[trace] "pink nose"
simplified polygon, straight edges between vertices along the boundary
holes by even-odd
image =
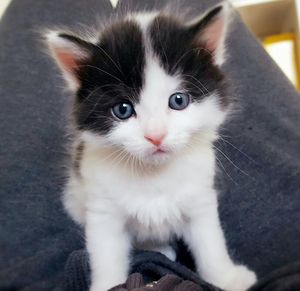
[[[166,134],[164,132],[163,134],[150,136],[151,135],[147,136],[144,136],[146,140],[150,142],[151,143],[156,146],[160,146]]]

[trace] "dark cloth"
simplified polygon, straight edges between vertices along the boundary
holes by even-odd
[[[192,291],[218,291],[214,288],[209,289],[204,287],[204,288],[198,285],[193,282],[185,280],[185,281],[176,276],[172,275],[166,275],[159,280],[160,281],[155,281],[151,283],[145,284],[142,275],[137,273],[133,273],[135,274],[130,275],[126,283],[118,286],[109,290],[110,291],[127,291],[131,290],[138,291]]]
[[[283,267],[282,267],[274,271],[263,278],[255,285],[248,291],[296,291],[300,290],[300,261],[297,262]]]
[[[181,264],[171,261],[163,255],[153,252],[143,251],[133,253],[130,273],[135,275],[130,275],[127,282],[112,289],[109,291],[120,291],[131,290],[140,291],[144,290],[169,291],[171,290],[168,284],[174,284],[175,291],[184,290],[189,290],[183,288],[191,288],[190,290],[208,291],[221,291],[221,290],[205,282],[195,273]],[[300,291],[300,261],[280,268],[261,278],[249,291]],[[68,291],[83,291],[88,290],[89,282],[89,274],[88,255],[85,250],[73,252],[66,265],[65,273],[66,277],[64,281],[65,283],[63,290]],[[146,287],[136,290],[135,288],[147,285],[157,281],[161,283],[157,285],[153,284],[157,289]],[[140,273],[139,277],[135,274]],[[172,274],[171,278],[168,274]]]
[[[0,290],[23,290],[32,291],[61,290],[68,280],[79,286],[87,286],[89,272],[82,273],[82,265],[88,266],[88,261],[75,259],[70,263],[73,252],[84,248],[83,231],[70,220],[64,211],[60,199],[65,178],[64,169],[65,145],[67,141],[65,126],[66,122],[66,112],[69,96],[62,89],[63,83],[53,62],[43,51],[38,32],[43,28],[66,26],[80,31],[110,16],[112,9],[108,1],[92,0],[81,1],[77,0],[13,0],[0,23],[0,170]],[[262,277],[274,270],[300,259],[300,136],[299,132],[300,116],[300,97],[286,78],[235,14],[228,38],[228,58],[224,69],[233,84],[232,93],[238,103],[238,109],[223,127],[221,132],[223,139],[216,143],[220,170],[217,175],[216,184],[220,191],[220,215],[231,254],[235,260],[248,265]],[[190,15],[200,15],[204,10],[217,2],[213,0],[178,0],[184,7],[190,7]],[[141,9],[147,2],[148,9],[163,5],[166,1],[136,0],[123,0],[118,9]],[[67,267],[65,275],[63,270],[67,261],[74,266],[72,274]],[[182,263],[187,258],[182,254],[184,249],[180,247],[179,254]],[[161,264],[157,262],[151,266],[156,267],[160,275]],[[80,279],[74,281],[77,273],[81,273]]]
[[[137,251],[132,254],[130,273],[133,274],[137,273],[142,274],[142,278],[137,281],[138,287],[157,281],[169,274],[174,275],[170,278],[178,277],[178,285],[182,286],[186,286],[187,282],[190,282],[188,286],[195,288],[200,291],[218,291],[219,289],[205,282],[194,272],[181,264],[170,260],[162,254],[149,251]],[[72,253],[67,262],[65,270],[65,276],[63,290],[68,291],[82,291],[87,290],[90,283],[89,278],[90,271],[88,261],[88,253],[83,250]],[[136,276],[130,276],[127,283],[116,287],[111,290],[120,290],[117,288],[128,288],[128,290],[134,289],[134,287],[129,288],[129,285],[136,281]],[[155,286],[160,288],[156,290],[171,290],[167,288],[168,284],[163,279],[162,283]]]

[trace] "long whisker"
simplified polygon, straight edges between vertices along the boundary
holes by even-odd
[[[257,162],[244,152],[231,143],[225,139],[220,135],[219,138],[223,141],[231,146],[247,158],[251,161],[255,163],[257,163]]]
[[[124,76],[124,74],[120,67],[120,65],[119,67],[116,63],[111,57],[101,46],[97,45],[94,45],[103,52],[109,59],[114,65],[123,76]]]
[[[193,76],[188,74],[184,74],[182,75],[190,78],[191,78],[206,90],[207,93],[211,93],[210,92],[202,82]],[[189,82],[194,85],[196,85],[192,82],[188,81]],[[199,86],[198,88],[200,89]]]
[[[106,156],[102,159],[99,161],[102,162],[106,161],[115,155],[119,154],[124,151],[122,150],[124,149],[118,149],[112,152],[107,156]]]
[[[187,80],[184,81],[184,82],[192,84],[194,86],[196,86],[203,95],[204,96],[208,94],[204,92],[199,86],[192,82]]]
[[[125,85],[123,81],[117,77],[104,70],[103,70],[98,67],[90,65],[82,65],[78,67],[88,67],[93,68],[100,71],[100,72],[104,72],[103,73],[108,75],[116,80],[121,83]]]
[[[250,178],[253,178],[250,175],[237,166],[225,153],[216,146],[213,146],[216,150],[222,154],[232,165],[242,173]]]
[[[217,156],[215,156],[216,160],[220,163],[219,164],[225,173],[235,185],[239,185],[238,184],[230,175],[227,171],[225,167],[221,161]]]

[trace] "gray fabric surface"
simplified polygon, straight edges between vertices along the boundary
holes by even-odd
[[[85,25],[92,25],[100,14],[100,19],[111,12],[109,1],[91,0],[80,1],[68,0],[24,0],[20,1],[14,0],[0,24],[0,164],[1,168],[0,181],[0,290],[52,290],[61,282],[64,264],[71,252],[84,246],[82,231],[71,222],[63,211],[60,200],[64,176],[64,158],[66,138],[64,129],[66,104],[68,97],[61,89],[63,83],[57,75],[58,71],[54,64],[41,50],[36,31],[40,28],[64,25],[78,28],[78,22]],[[222,132],[229,144],[221,141],[216,144],[233,162],[235,166],[219,153],[219,157],[227,173],[220,167],[217,183],[221,190],[220,201],[221,217],[232,254],[236,260],[247,263],[261,275],[300,258],[300,132],[298,127],[300,123],[300,97],[287,80],[239,20],[234,19],[228,41],[228,62],[224,68],[233,83],[233,94],[237,98],[240,110],[235,113]],[[196,15],[218,1],[206,0],[184,0],[184,6],[191,2],[191,14]],[[145,1],[151,9],[151,0],[125,1],[118,9],[127,9],[138,4],[140,9]]]

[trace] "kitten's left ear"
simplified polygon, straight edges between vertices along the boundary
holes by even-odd
[[[224,64],[225,56],[224,58],[225,50],[225,39],[229,23],[231,8],[229,3],[224,2],[216,6],[210,10],[203,16],[195,20],[189,24],[189,29],[194,36],[194,42],[198,47],[203,47],[209,51],[213,56],[215,64],[220,65]]]
[[[90,58],[92,54],[93,44],[73,35],[61,32],[52,31],[46,34],[46,40],[51,53],[60,68],[67,83],[71,90],[76,91],[80,86],[80,69]]]

